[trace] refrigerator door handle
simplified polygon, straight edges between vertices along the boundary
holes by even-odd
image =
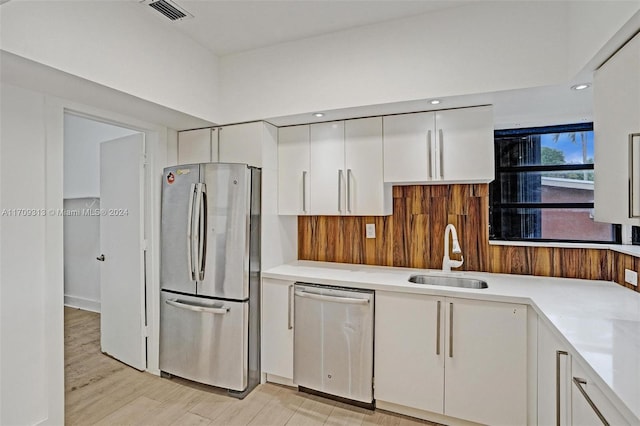
[[[193,305],[186,303],[180,301],[176,299],[169,299],[164,302],[169,305],[173,306],[177,308],[184,309],[197,312],[216,314],[225,314],[229,312],[229,308],[225,307],[220,308],[216,308],[201,306]]]
[[[190,280],[195,281],[196,279],[196,274],[194,264],[193,241],[193,229],[194,199],[196,188],[196,184],[191,184],[188,205],[187,228],[187,260],[189,268],[190,274]]]
[[[207,204],[206,185],[203,183],[198,183],[197,188],[196,203],[198,215],[197,230],[197,252],[198,254],[197,268],[198,281],[204,281],[206,253],[207,229]]]

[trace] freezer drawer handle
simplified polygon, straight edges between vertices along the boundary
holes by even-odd
[[[180,302],[175,299],[170,299],[165,302],[170,305],[175,307],[192,311],[197,312],[209,313],[214,314],[225,314],[229,312],[229,308],[214,308],[192,305]]]
[[[573,381],[587,402],[594,412],[599,418],[603,425],[608,426],[610,425],[606,419],[598,408],[587,393],[583,386],[587,384],[587,380],[577,377],[573,377]]]
[[[363,304],[361,305],[369,304],[369,298],[365,299],[345,297],[333,296],[323,295],[296,290],[295,293],[296,296],[318,300],[325,301],[340,303],[351,304]]]

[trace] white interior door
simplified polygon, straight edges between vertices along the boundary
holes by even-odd
[[[100,274],[101,286],[101,348],[103,352],[139,370],[146,370],[144,274],[143,177],[144,134],[140,133],[101,143],[100,153],[100,178],[101,190],[100,232],[102,261]]]

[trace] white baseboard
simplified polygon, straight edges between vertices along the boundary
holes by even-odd
[[[276,375],[265,373],[266,377],[266,382],[274,383],[287,386],[293,387],[297,387],[298,386],[293,383],[292,379],[287,378]]]
[[[100,313],[101,305],[99,301],[92,300],[74,296],[64,295],[64,305],[69,307],[76,308],[93,312]]]

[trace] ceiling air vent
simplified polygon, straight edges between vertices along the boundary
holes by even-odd
[[[184,19],[193,18],[193,15],[188,12],[183,8],[179,6],[173,2],[169,0],[144,0],[144,2],[154,9],[162,14],[170,20],[175,21]]]

